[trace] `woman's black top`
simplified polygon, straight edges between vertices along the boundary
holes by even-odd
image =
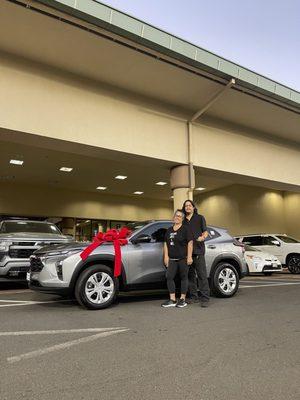
[[[187,225],[182,225],[178,230],[174,230],[171,226],[166,232],[165,237],[165,241],[167,245],[169,258],[172,259],[182,259],[187,257],[187,252],[188,242],[193,240],[192,233]]]

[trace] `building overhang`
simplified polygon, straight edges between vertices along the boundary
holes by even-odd
[[[141,95],[152,101],[165,105],[174,116],[188,119],[196,111],[205,105],[231,78],[235,78],[236,84],[219,99],[202,117],[202,122],[210,124],[225,125],[251,134],[272,136],[285,143],[289,142],[298,146],[300,142],[299,128],[300,120],[300,93],[250,71],[136,19],[93,0],[6,0],[2,5],[0,27],[0,51],[28,59],[55,68],[92,79],[100,83]]]

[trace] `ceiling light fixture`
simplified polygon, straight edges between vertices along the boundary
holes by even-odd
[[[165,182],[159,181],[161,182],[156,182],[156,185],[163,186],[167,184],[167,182]]]
[[[201,191],[202,191],[206,189],[207,188],[199,187],[194,190]]]
[[[139,195],[143,194],[145,192],[139,191],[135,191],[134,194]]]
[[[118,175],[114,178],[120,180],[125,180],[127,177],[128,176]]]
[[[19,160],[11,159],[10,162],[10,164],[19,165],[23,165],[24,161],[23,160]]]
[[[106,190],[107,188],[108,187],[99,186],[95,189],[100,190]]]
[[[74,168],[66,167],[62,167],[58,170],[65,172],[71,172],[73,169]]]

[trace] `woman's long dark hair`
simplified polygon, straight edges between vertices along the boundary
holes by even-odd
[[[194,214],[198,214],[198,211],[195,204],[192,200],[188,200],[188,199],[184,201],[182,208],[182,212],[183,212],[185,216],[187,215],[185,210],[185,206],[187,202],[190,202],[194,208]]]

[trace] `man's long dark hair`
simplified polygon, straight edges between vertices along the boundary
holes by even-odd
[[[194,214],[198,214],[198,211],[195,204],[192,200],[187,200],[189,199],[185,200],[182,207],[182,211],[186,217],[187,214],[185,210],[185,206],[187,202],[190,202],[194,208]]]

